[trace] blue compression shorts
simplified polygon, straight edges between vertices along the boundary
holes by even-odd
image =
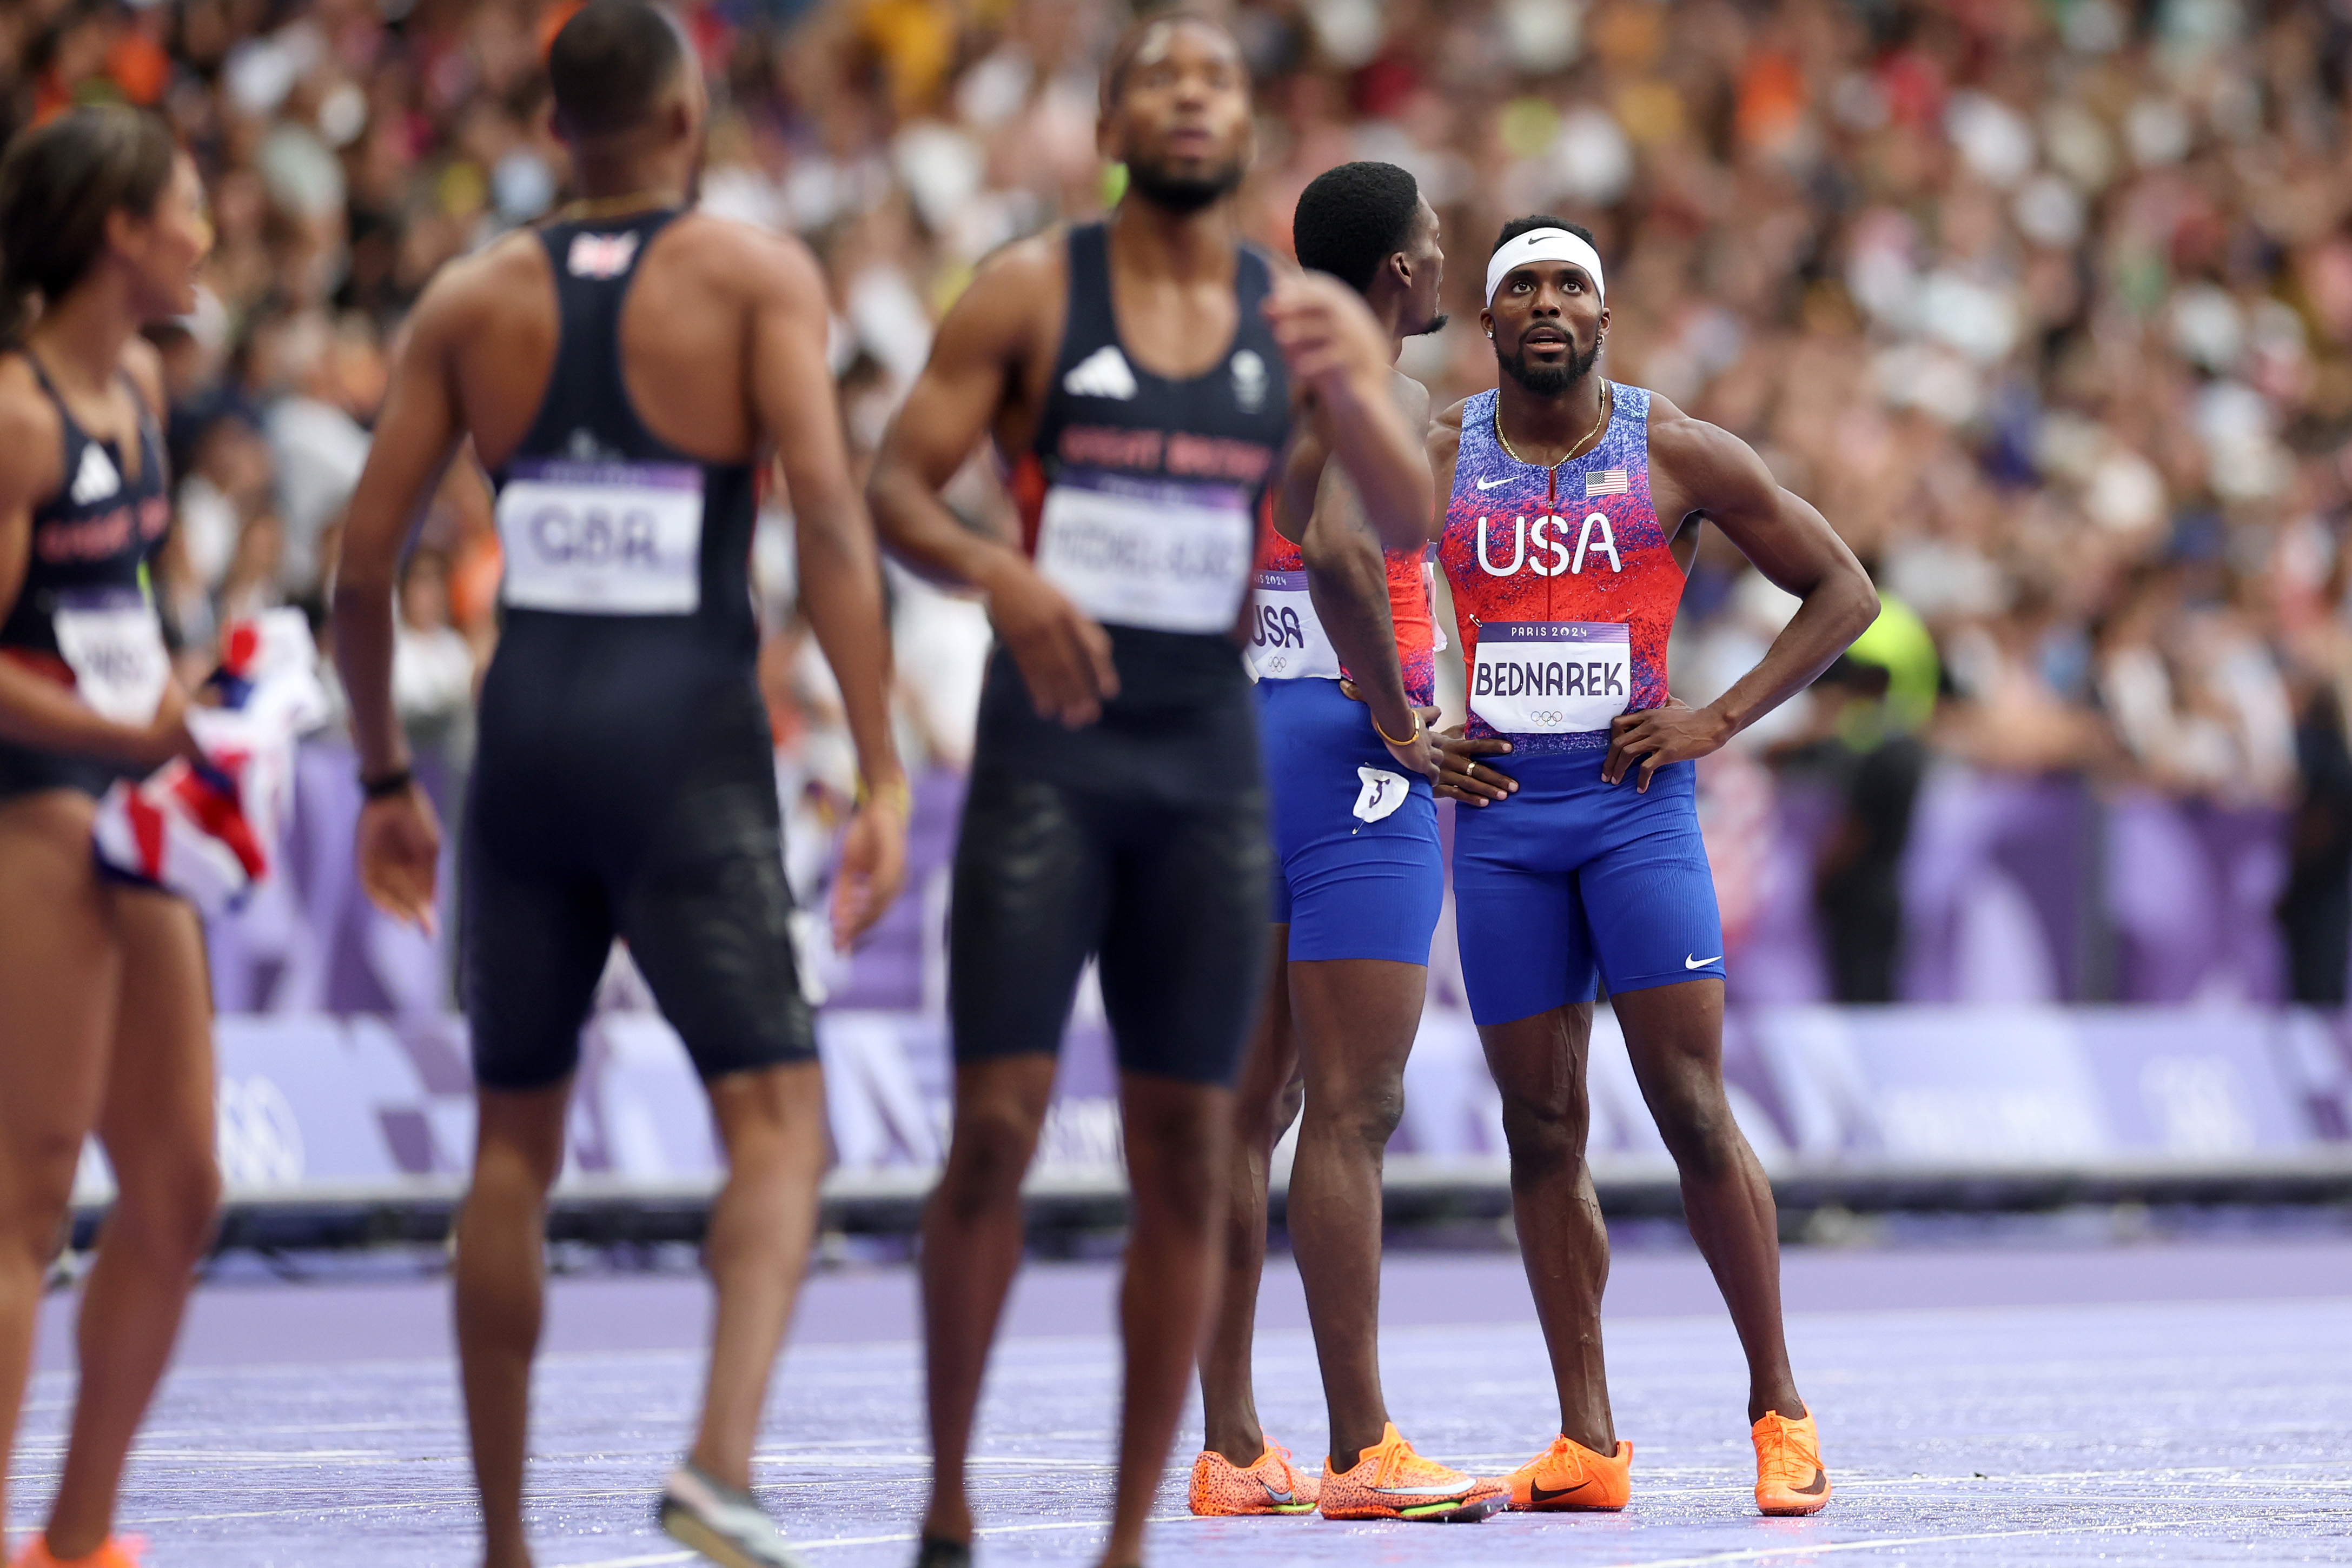
[[[1477,1024],[1497,1025],[1594,998],[1602,979],[1613,995],[1725,975],[1719,911],[1696,810],[1695,764],[1684,762],[1659,768],[1647,794],[1637,793],[1633,770],[1614,788],[1601,780],[1601,751],[1496,757],[1491,764],[1519,782],[1516,795],[1486,808],[1456,807],[1454,859],[1456,918],[1467,998]]]
[[[1256,688],[1272,810],[1272,833],[1276,860],[1270,920],[1289,925],[1288,956],[1291,961],[1371,959],[1425,965],[1444,901],[1444,863],[1430,784],[1402,770],[1375,734],[1367,707],[1345,696],[1332,679],[1261,681]],[[1363,768],[1386,777],[1368,781]]]

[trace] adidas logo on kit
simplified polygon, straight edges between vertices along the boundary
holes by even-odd
[[[1073,367],[1064,378],[1063,386],[1069,394],[1129,401],[1138,396],[1139,387],[1133,371],[1117,345],[1106,345]]]

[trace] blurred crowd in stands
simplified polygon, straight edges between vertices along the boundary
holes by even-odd
[[[1734,934],[1811,907],[1830,996],[1895,997],[1927,802],[2058,779],[2095,801],[2158,803],[2191,839],[2252,842],[2161,897],[2224,900],[2284,933],[2273,993],[2341,1001],[2352,928],[2352,767],[2343,711],[2352,683],[2352,0],[1251,0],[1223,7],[1257,70],[1261,157],[1242,202],[1253,235],[1285,252],[1295,195],[1322,168],[1360,157],[1409,167],[1444,218],[1453,327],[1409,346],[1403,363],[1445,402],[1493,382],[1475,291],[1489,238],[1507,217],[1549,210],[1590,225],[1611,267],[1609,371],[1746,437],[1864,556],[1888,612],[1832,675],[1708,765],[1709,844]],[[437,266],[552,209],[566,189],[536,62],[565,5],[526,0],[16,0],[0,11],[0,116],[17,126],[79,101],[127,99],[166,114],[205,169],[219,239],[202,309],[165,332],[180,517],[161,594],[192,664],[223,619],[261,603],[320,604],[406,308]],[[932,322],[991,247],[1060,219],[1098,213],[1110,185],[1095,152],[1096,66],[1129,12],[1116,0],[683,0],[714,99],[705,204],[803,236],[824,260],[837,308],[833,351],[853,447],[867,453],[927,354]],[[498,555],[485,482],[460,464],[425,521],[404,585],[397,692],[420,743],[462,768],[472,685],[494,642]],[[789,523],[778,513],[757,545],[779,755],[815,862],[850,774],[825,673],[793,617]],[[940,768],[962,765],[989,633],[981,611],[894,575],[906,746]],[[1711,532],[1695,566],[1672,663],[1680,695],[1706,702],[1749,665],[1791,605]],[[955,495],[978,524],[1004,506],[979,463]],[[2107,833],[2110,862],[2140,841]]]

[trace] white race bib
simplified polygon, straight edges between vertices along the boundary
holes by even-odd
[[[515,464],[498,499],[497,519],[504,559],[503,601],[517,608],[606,615],[684,615],[698,609],[703,501],[701,471],[693,465],[532,461]]]
[[[1341,674],[1340,663],[1313,608],[1306,572],[1257,571],[1247,653],[1252,668],[1261,681],[1313,678],[1338,679]]]
[[[153,718],[169,682],[171,666],[157,613],[141,591],[130,588],[81,593],[60,592],[52,611],[52,623],[61,656],[76,675],[76,693],[86,705],[105,718],[122,725],[144,726]]]
[[[1034,552],[1038,570],[1087,614],[1104,622],[1157,631],[1206,634],[1229,632],[1236,622],[1251,575],[1253,534],[1246,494],[1228,487],[1129,481],[1090,476],[1085,482],[1058,482],[1046,493]]]
[[[1623,623],[1539,622],[1496,622],[1479,626],[1469,701],[1471,711],[1497,732],[1507,734],[1563,734],[1601,730],[1628,706],[1631,683],[1630,631]]]

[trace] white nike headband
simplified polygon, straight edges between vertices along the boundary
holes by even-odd
[[[1506,276],[1513,269],[1534,262],[1548,261],[1568,262],[1582,267],[1590,277],[1596,295],[1605,303],[1605,282],[1600,257],[1591,245],[1574,234],[1559,228],[1541,228],[1520,234],[1498,248],[1490,259],[1486,277],[1486,298],[1490,306]]]

